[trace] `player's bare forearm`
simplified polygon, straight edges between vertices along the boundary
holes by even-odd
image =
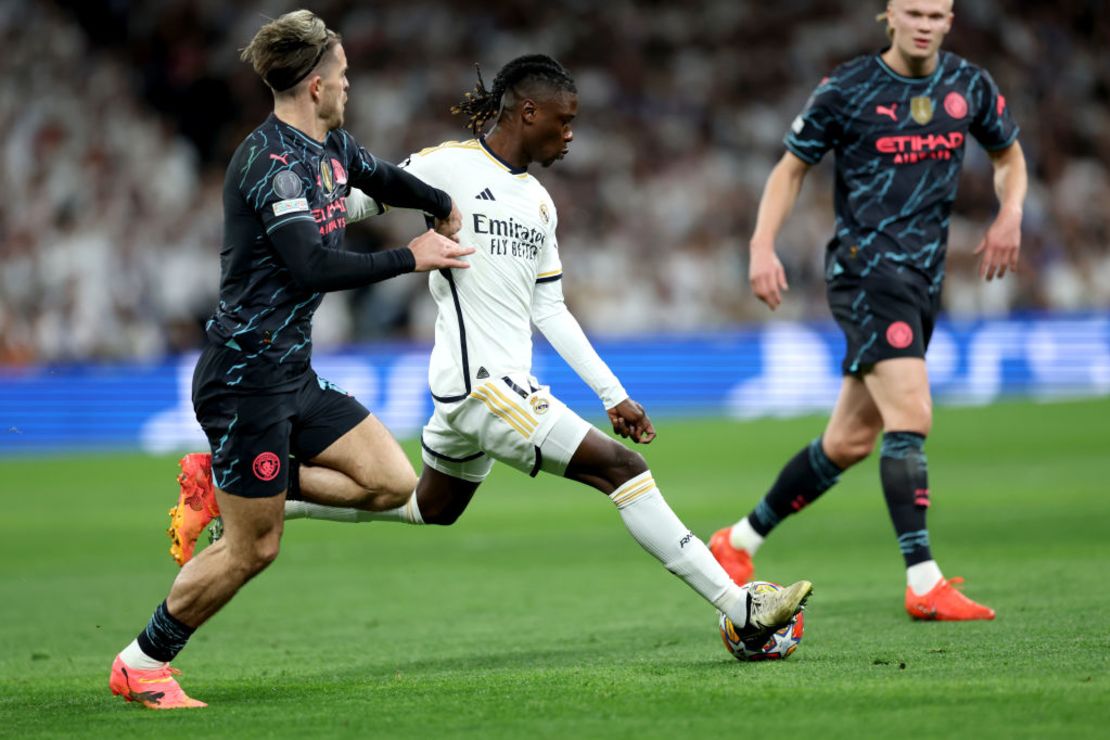
[[[1020,235],[1023,204],[1027,189],[1027,175],[1024,156],[1019,143],[1015,142],[1011,147],[990,154],[994,170],[994,182],[1000,205],[999,214],[974,252],[982,256],[979,268],[979,275],[988,281],[1005,276],[1007,270],[1016,271],[1020,252]]]
[[[1000,205],[1000,216],[1005,214],[1016,215],[1020,219],[1028,187],[1027,170],[1023,150],[1019,142],[1015,141],[1011,146],[998,152],[991,153],[991,158],[994,169],[994,185]]]
[[[752,249],[773,249],[774,241],[777,235],[796,202],[809,167],[805,162],[791,152],[787,152],[773,169],[765,185],[758,208],[756,225],[751,240]]]
[[[809,165],[791,152],[787,152],[773,170],[767,181],[759,206],[756,226],[750,244],[749,281],[754,295],[774,310],[782,303],[782,292],[789,288],[784,269],[774,250],[774,241],[786,218],[793,208],[802,187]]]

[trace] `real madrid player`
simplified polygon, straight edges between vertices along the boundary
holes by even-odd
[[[186,564],[143,631],[115,658],[110,675],[111,692],[156,710],[206,706],[183,693],[169,664],[193,633],[278,555],[291,449],[317,466],[331,488],[356,487],[379,506],[396,506],[411,494],[416,475],[387,430],[354,399],[315,375],[310,364],[312,317],[325,292],[360,286],[408,272],[453,268],[461,276],[469,265],[457,258],[472,252],[431,229],[405,247],[372,255],[342,251],[347,195],[352,184],[386,204],[425,210],[439,230],[454,235],[459,220],[449,195],[374,157],[341,128],[348,90],[346,58],[339,37],[311,12],[298,10],[263,25],[243,54],[274,93],[274,113],[239,146],[227,170],[224,189],[225,241],[221,254],[221,289],[218,310],[207,326],[207,343],[194,374],[193,397],[197,416],[211,443],[212,492],[207,455],[198,474],[223,519],[224,537]],[[180,502],[178,509],[200,515],[208,508],[199,500]],[[191,556],[194,535],[182,557]]]
[[[393,512],[357,512],[317,505],[329,502],[326,495],[288,504],[289,515],[331,519],[397,519],[413,523],[450,525],[458,519],[497,460],[533,477],[543,471],[584,483],[609,496],[630,533],[644,548],[734,622],[756,633],[786,624],[802,606],[813,587],[803,580],[778,593],[752,596],[732,582],[701,541],[686,528],[665,502],[643,457],[593,427],[569,409],[531,374],[533,323],[602,400],[615,432],[637,443],[649,444],[656,435],[651,421],[597,354],[563,301],[563,273],[557,243],[557,211],[546,189],[527,171],[532,163],[547,167],[567,155],[578,105],[573,78],[554,58],[529,54],[505,64],[488,91],[482,80],[453,111],[465,115],[476,139],[448,143],[414,154],[402,167],[450,194],[463,211],[461,241],[477,246],[466,271],[444,269],[430,275],[430,288],[438,308],[435,343],[428,373],[435,409],[422,434],[424,469],[411,500]],[[348,202],[352,220],[380,212],[376,200],[355,190]],[[495,123],[487,135],[480,134],[490,120]]]
[[[775,253],[774,239],[794,204],[808,170],[829,150],[835,151],[836,176],[835,197],[836,231],[826,250],[828,301],[847,341],[840,395],[824,432],[789,460],[764,498],[744,519],[712,535],[710,549],[738,583],[753,578],[752,556],[780,521],[812,503],[837,481],[841,472],[870,455],[881,432],[880,467],[881,484],[908,573],[904,607],[912,618],[927,620],[994,619],[994,611],[967,598],[955,587],[962,579],[945,579],[931,553],[925,513],[931,503],[924,446],[933,420],[925,356],[940,303],[949,219],[968,136],[974,137],[990,154],[1000,211],[975,252],[982,255],[979,272],[988,281],[1017,268],[1023,202],[1027,184],[1024,158],[1010,110],[988,72],[939,48],[953,21],[953,0],[890,0],[884,15],[891,42],[882,53],[864,55],[839,67],[818,86],[785,138],[786,152],[767,180],[750,246],[750,282],[757,297],[775,310],[787,286],[783,267]]]

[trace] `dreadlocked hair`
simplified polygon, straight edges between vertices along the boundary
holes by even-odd
[[[466,127],[478,136],[487,123],[498,115],[503,105],[503,97],[525,83],[539,82],[560,91],[577,92],[574,81],[567,70],[555,59],[545,55],[535,54],[518,57],[507,63],[494,78],[491,89],[486,89],[479,65],[475,64],[477,75],[477,83],[472,91],[465,93],[464,99],[450,109],[452,114],[466,116]]]

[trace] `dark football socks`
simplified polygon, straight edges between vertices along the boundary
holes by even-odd
[[[888,432],[883,435],[880,462],[880,473],[884,494],[902,553],[907,567],[932,560],[928,531],[926,527],[926,511],[929,505],[929,497],[926,456],[924,452],[925,436],[914,432]]]

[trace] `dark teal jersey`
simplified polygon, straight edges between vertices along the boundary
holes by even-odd
[[[343,129],[332,130],[322,143],[271,115],[237,149],[226,172],[223,198],[225,215],[224,245],[221,251],[221,282],[218,309],[206,326],[209,341],[229,349],[225,385],[279,390],[293,383],[310,368],[312,318],[326,291],[356,287],[412,270],[416,264],[407,248],[373,255],[342,251],[346,224],[346,197],[354,185],[384,204],[421,209],[443,218],[451,211],[451,198],[393,165],[375,158]]]
[[[787,149],[807,163],[816,164],[828,150],[834,150],[836,171],[835,194],[836,233],[828,248],[827,278],[897,276],[911,270],[923,275],[937,291],[943,279],[949,222],[968,136],[974,137],[988,152],[1008,148],[1016,139],[1019,132],[1004,98],[987,72],[954,54],[940,51],[937,70],[927,77],[911,78],[898,75],[876,54],[864,55],[842,65],[819,84],[783,141]]]

